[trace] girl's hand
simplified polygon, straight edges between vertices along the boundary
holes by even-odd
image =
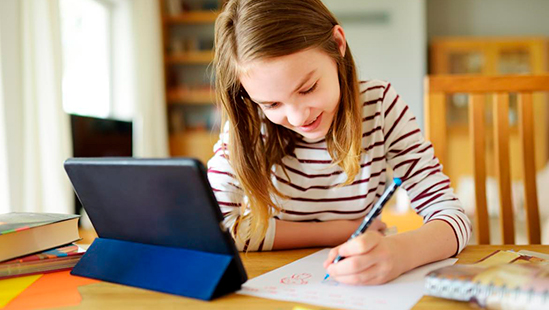
[[[398,250],[398,246],[395,239],[389,237],[385,237],[379,232],[369,228],[365,233],[331,250],[327,259],[323,264],[329,275],[339,282],[349,284],[356,284],[375,285],[385,283],[394,279],[407,270],[405,270],[402,254]],[[333,265],[332,263],[338,254],[346,258]]]
[[[387,227],[386,223],[382,222],[379,218],[376,218],[370,225],[367,230],[368,231],[375,231],[379,232],[383,235]],[[362,218],[360,222],[361,224],[362,222]],[[357,227],[358,229],[358,226]]]

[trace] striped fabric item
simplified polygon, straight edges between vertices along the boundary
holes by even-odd
[[[376,80],[360,82],[361,98],[363,106],[363,152],[361,158],[361,168],[353,183],[343,187],[336,187],[347,179],[340,167],[332,165],[332,160],[327,150],[325,140],[315,141],[302,140],[297,142],[294,154],[287,155],[282,162],[289,175],[289,180],[280,166],[273,167],[273,182],[278,189],[290,199],[276,199],[282,209],[280,213],[270,220],[265,239],[252,235],[251,240],[236,240],[238,250],[263,251],[272,249],[275,232],[275,220],[296,221],[324,221],[363,218],[385,189],[387,169],[392,168],[395,177],[401,178],[411,200],[412,207],[426,222],[440,220],[449,224],[453,229],[458,243],[457,254],[466,246],[471,234],[471,225],[459,201],[454,194],[448,177],[442,173],[442,167],[435,155],[431,143],[425,140],[411,111],[389,83]],[[224,130],[214,148],[215,154],[208,163],[208,177],[225,219],[224,223],[230,229],[240,234],[248,230],[249,223],[243,222],[236,228],[235,221],[241,214],[241,203],[246,200],[227,159],[228,153],[221,148],[228,143],[228,130]]]

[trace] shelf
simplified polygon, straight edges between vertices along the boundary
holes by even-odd
[[[188,130],[182,132],[171,134],[170,140],[171,139],[183,141],[193,141],[206,143],[210,143],[213,138],[215,144],[216,143],[220,132],[216,131],[212,132],[208,130]]]
[[[166,16],[163,21],[167,24],[175,25],[182,24],[203,24],[214,23],[216,19],[219,14],[219,11],[196,11],[192,12],[187,12],[172,16]]]
[[[183,53],[178,54],[174,55],[170,55],[166,56],[166,63],[169,64],[208,64],[212,62],[214,56],[213,51],[209,50],[207,51],[199,51]]]
[[[219,138],[219,130],[212,131],[208,129],[218,115],[214,105],[215,101],[215,94],[211,85],[205,80],[206,74],[210,74],[207,67],[214,61],[214,52],[211,50],[214,24],[221,12],[219,8],[224,1],[217,2],[202,1],[202,5],[184,0],[175,0],[172,4],[165,0],[158,0],[162,6],[161,18],[164,56],[165,86],[169,127],[169,144],[171,156],[195,157],[205,163],[213,156],[213,146]]]
[[[219,132],[217,131],[212,132],[204,130],[197,130],[195,131],[188,131],[171,134],[169,139],[170,141],[170,152],[172,156],[194,157],[200,160],[205,164],[213,155],[213,147],[219,137]]]
[[[169,104],[183,104],[206,105],[212,105],[215,101],[215,95],[213,91],[208,89],[204,90],[190,90],[178,88],[174,88],[169,90],[167,96]]]

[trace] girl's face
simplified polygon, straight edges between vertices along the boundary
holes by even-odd
[[[257,60],[244,64],[244,69],[239,77],[242,84],[252,101],[259,105],[268,119],[272,122],[297,132],[307,139],[319,139],[326,135],[331,125],[340,100],[340,89],[337,66],[335,60],[319,49],[315,48],[276,58]]]

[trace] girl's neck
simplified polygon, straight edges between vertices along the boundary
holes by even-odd
[[[303,136],[300,136],[300,138],[303,142],[308,143],[317,143],[325,139],[325,137],[321,137],[313,139],[310,139]]]

